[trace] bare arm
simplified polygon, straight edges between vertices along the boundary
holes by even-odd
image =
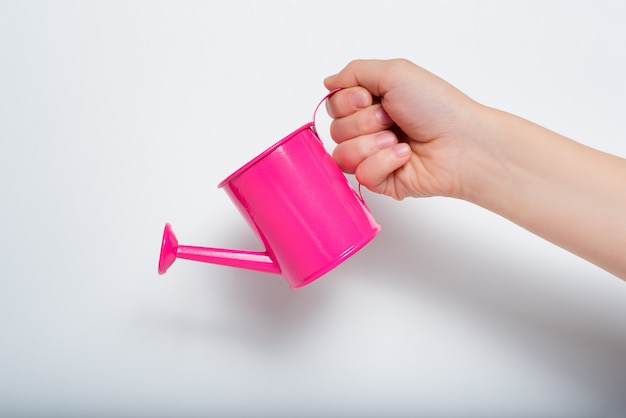
[[[502,216],[626,280],[626,160],[590,148],[516,116],[477,103],[438,77],[405,60],[356,61],[325,81],[327,88],[344,87],[329,102],[329,112],[334,118],[330,131],[337,144],[333,157],[344,171],[355,174],[362,184],[372,190],[397,198],[440,195],[463,199],[481,206]]]
[[[501,215],[536,234],[584,258],[621,278],[626,280],[626,160],[592,149],[518,117],[493,109],[484,108],[485,118],[490,121],[488,132],[491,141],[498,144],[497,151],[493,156],[499,168],[494,170],[500,175],[475,179],[474,184],[463,198]]]

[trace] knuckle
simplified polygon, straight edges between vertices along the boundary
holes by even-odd
[[[371,141],[369,141],[367,137],[363,137],[361,138],[355,139],[356,145],[357,154],[359,155],[361,159],[364,159],[370,156],[374,151]]]
[[[370,134],[378,131],[383,127],[378,119],[377,114],[382,107],[379,105],[374,105],[360,111],[356,113],[355,123],[357,132],[361,135]]]

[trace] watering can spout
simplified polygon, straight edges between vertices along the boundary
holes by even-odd
[[[258,252],[226,249],[205,247],[185,246],[179,245],[175,235],[173,232],[170,224],[166,224],[164,230],[158,268],[158,274],[164,274],[177,258],[181,258],[191,260],[234,267],[270,273],[280,274],[281,270],[277,263],[271,258],[267,252]]]

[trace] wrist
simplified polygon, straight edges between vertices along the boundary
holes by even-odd
[[[515,177],[512,172],[517,171],[519,152],[516,148],[520,145],[514,137],[522,128],[519,118],[502,111],[476,103],[476,109],[472,114],[472,119],[465,128],[463,135],[465,144],[463,153],[459,159],[459,185],[458,189],[453,197],[468,201],[491,210],[495,204],[500,202],[504,196],[508,196],[513,186]]]

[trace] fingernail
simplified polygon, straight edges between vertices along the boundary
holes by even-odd
[[[388,148],[396,144],[397,142],[395,135],[388,131],[387,131],[379,133],[376,137],[375,142],[379,149],[383,149]]]
[[[328,115],[332,118],[336,117],[335,116],[329,103],[329,100],[325,100],[325,107]]]
[[[368,98],[367,93],[361,90],[358,90],[351,95],[350,100],[351,104],[357,108],[363,108],[367,106],[369,101],[369,96]]]
[[[394,122],[393,121],[384,109],[381,106],[376,112],[376,116],[380,123],[385,126],[390,125]]]
[[[405,158],[410,152],[410,146],[406,143],[399,143],[392,148],[392,150],[397,158]]]

